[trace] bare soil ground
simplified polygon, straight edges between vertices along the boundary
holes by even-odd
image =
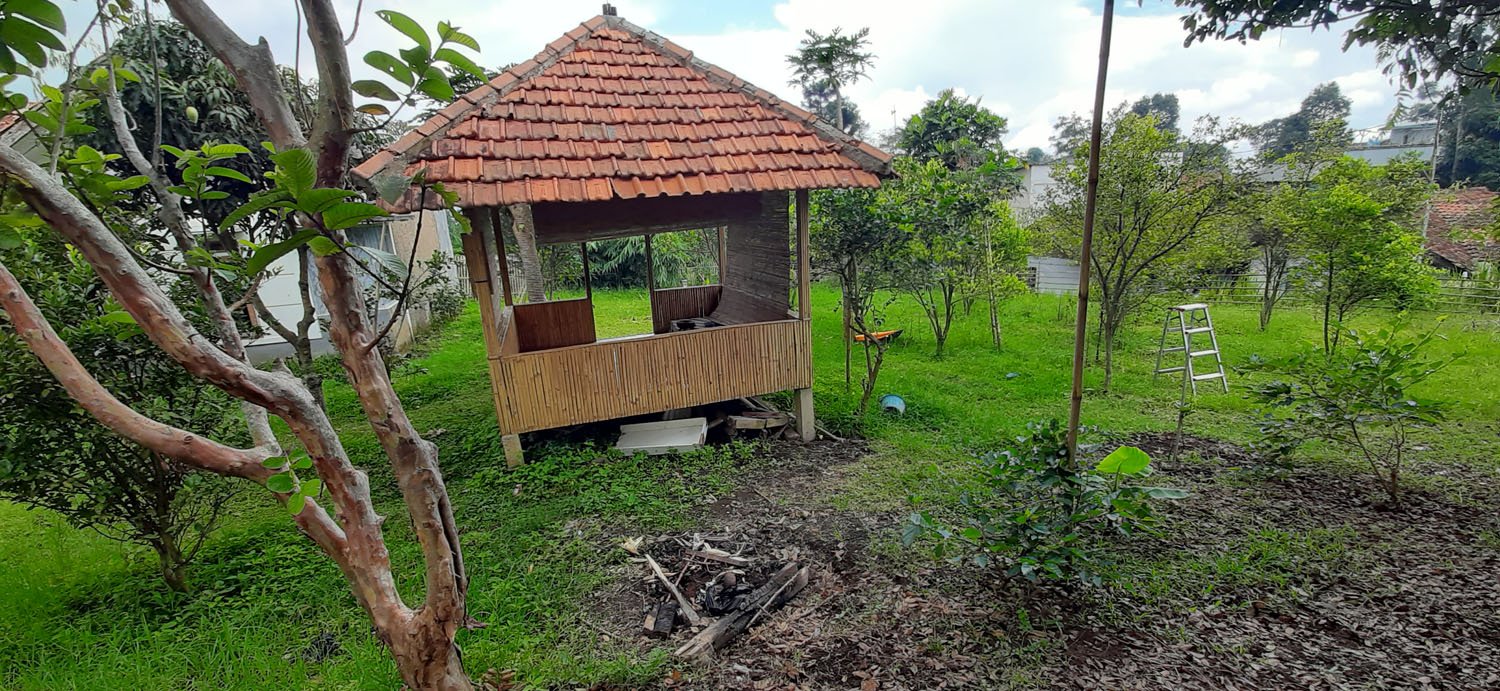
[[[1241,447],[1192,437],[1184,442],[1184,460],[1163,464],[1158,483],[1190,488],[1193,497],[1170,507],[1162,535],[1135,541],[1121,556],[1121,585],[1095,592],[1027,591],[996,573],[946,565],[894,547],[901,514],[833,509],[828,499],[846,473],[829,472],[865,454],[858,442],[773,445],[774,469],[748,476],[737,491],[703,507],[691,533],[741,536],[760,568],[792,559],[812,566],[813,578],[801,595],[707,662],[686,666],[660,680],[663,687],[705,689],[941,689],[946,688],[1173,689],[1498,689],[1500,681],[1500,478],[1467,469],[1435,468],[1466,488],[1460,501],[1448,494],[1415,489],[1399,510],[1380,506],[1363,477],[1308,468],[1256,469]],[[644,609],[662,597],[637,564],[622,564],[617,585],[600,592],[590,625],[615,634],[641,653],[674,647],[692,634],[680,629],[667,641],[639,636]],[[1163,460],[1171,447],[1169,435],[1138,435],[1130,440]]]

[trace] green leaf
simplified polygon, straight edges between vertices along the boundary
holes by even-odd
[[[446,48],[439,48],[434,55],[434,60],[445,62],[473,76],[482,81],[486,79],[485,73],[479,66],[466,56],[452,49]]]
[[[104,313],[98,319],[99,322],[107,324],[126,325],[136,325],[137,322],[133,316],[127,312],[122,310],[117,310]]]
[[[373,204],[362,202],[345,202],[328,207],[322,214],[322,219],[324,227],[329,230],[340,230],[352,227],[370,219],[388,216],[388,212]]]
[[[286,462],[283,456],[273,456],[266,459],[261,462],[262,466],[271,469],[277,469],[283,467]]]
[[[305,229],[284,240],[264,246],[254,252],[247,261],[245,269],[246,275],[253,276],[265,271],[268,266],[276,260],[319,236],[317,229]]]
[[[416,75],[404,62],[388,53],[379,50],[368,52],[363,59],[369,65],[407,86],[413,86],[416,82]]]
[[[375,80],[357,80],[351,85],[352,89],[358,94],[369,98],[374,98],[387,101],[396,101],[400,100],[400,96],[389,87],[382,82]]]
[[[132,190],[140,188],[149,184],[149,178],[143,175],[137,175],[126,178],[111,181],[107,184],[107,188],[111,191],[119,192]]]
[[[449,80],[446,75],[434,75],[423,79],[417,88],[419,92],[437,101],[446,102],[452,101],[456,94]]]
[[[227,229],[238,223],[253,214],[277,207],[290,208],[291,204],[290,194],[283,190],[270,190],[252,196],[246,203],[238,207],[227,216],[220,224],[220,229]]]
[[[1182,499],[1190,495],[1187,491],[1175,488],[1157,487],[1142,487],[1138,489],[1149,497],[1155,499]]]
[[[316,256],[328,256],[336,253],[340,251],[339,246],[327,237],[319,236],[309,241],[308,246],[313,251]]]
[[[298,198],[297,209],[306,213],[313,214],[321,213],[335,204],[358,194],[354,191],[335,188],[319,188],[310,190]]]
[[[250,153],[249,149],[243,145],[230,143],[215,144],[205,147],[205,153],[209,156],[217,158],[226,158]]]
[[[443,38],[446,41],[460,45],[476,52],[481,51],[478,42],[472,37],[465,33],[455,28],[449,31]]]
[[[57,5],[47,0],[8,0],[3,8],[9,13],[26,17],[47,28],[59,33],[66,33],[66,22],[63,13]]]
[[[1140,449],[1132,446],[1122,446],[1112,452],[1099,462],[1096,470],[1101,473],[1112,474],[1135,475],[1143,471],[1150,463],[1150,456]]]
[[[241,172],[230,168],[219,166],[210,166],[203,171],[208,175],[236,180],[247,184],[251,183],[250,178]]]
[[[18,16],[0,17],[0,41],[36,67],[46,67],[47,59],[47,49],[58,50],[65,50],[65,46],[55,33]]]
[[[301,483],[300,492],[303,496],[313,497],[317,496],[321,488],[321,480],[314,478],[305,480]]]
[[[389,10],[376,11],[377,16],[427,50],[431,51],[431,43],[430,38],[420,25],[409,17],[401,13]]]
[[[313,468],[313,462],[311,458],[305,454],[303,455],[299,455],[291,464],[293,469],[298,470],[307,470]]]
[[[269,490],[279,493],[286,493],[291,492],[294,488],[296,483],[293,474],[285,471],[273,475],[267,478],[265,485]]]
[[[307,497],[301,494],[297,494],[289,497],[287,502],[286,507],[290,514],[295,515],[299,514],[305,506]]]
[[[397,202],[406,192],[412,183],[412,178],[397,174],[382,174],[371,180],[372,184],[381,200],[391,204]]]
[[[279,184],[298,198],[313,187],[316,181],[317,171],[315,159],[307,149],[294,148],[275,153],[271,157],[278,168]]]
[[[379,116],[385,116],[390,115],[390,110],[386,106],[376,103],[372,103],[362,105],[357,107],[356,111],[370,115]]]
[[[24,239],[16,229],[9,226],[0,226],[0,250],[7,250],[14,249],[22,245]]]

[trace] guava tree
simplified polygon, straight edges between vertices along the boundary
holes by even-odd
[[[1191,136],[1182,137],[1157,127],[1154,118],[1138,116],[1118,109],[1104,124],[1096,226],[1091,257],[1092,281],[1097,290],[1104,363],[1104,391],[1112,384],[1114,343],[1124,320],[1181,277],[1206,268],[1242,243],[1235,225],[1229,222],[1236,198],[1248,177],[1225,152],[1231,133],[1210,120],[1202,121]],[[1042,223],[1068,257],[1078,255],[1086,202],[1088,143],[1081,144],[1073,156],[1061,162],[1053,174],[1057,184],[1046,197]]]
[[[375,50],[364,59],[389,79],[352,82],[345,34],[331,0],[301,0],[299,9],[317,73],[315,115],[309,128],[295,118],[286,84],[265,40],[247,43],[201,0],[166,0],[170,12],[226,66],[269,135],[272,188],[255,196],[240,212],[273,214],[298,228],[286,241],[259,248],[244,269],[254,273],[275,257],[303,246],[313,250],[319,284],[329,316],[328,332],[367,421],[386,454],[423,557],[423,596],[412,605],[401,596],[366,474],[352,462],[330,420],[303,383],[286,371],[264,371],[248,365],[235,347],[236,330],[211,308],[220,272],[232,270],[203,257],[190,271],[218,332],[206,334],[187,318],[166,291],[168,268],[145,264],[115,231],[116,207],[96,205],[95,191],[121,185],[147,190],[163,224],[174,227],[174,208],[195,190],[163,183],[159,168],[146,155],[141,175],[121,180],[75,156],[55,156],[46,168],[10,145],[0,145],[0,176],[48,230],[70,245],[93,269],[123,312],[157,347],[194,377],[245,403],[248,417],[275,415],[284,421],[301,450],[286,455],[264,425],[252,423],[253,446],[237,447],[208,438],[142,412],[114,395],[86,368],[9,269],[0,263],[0,304],[9,318],[8,328],[44,364],[78,406],[118,434],[172,461],[261,485],[286,506],[297,526],[338,565],[408,687],[426,689],[471,689],[455,640],[456,630],[474,623],[466,611],[467,575],[435,445],[418,434],[394,390],[378,346],[381,333],[366,311],[354,254],[346,251],[345,229],[386,213],[347,188],[351,142],[357,133],[355,93],[391,103],[408,104],[419,94],[442,101],[454,97],[444,66],[479,71],[457,48],[478,49],[473,39],[442,22],[435,38],[410,18],[387,10],[377,14],[413,43],[396,54]],[[140,11],[125,0],[103,1],[82,35],[68,36],[62,11],[48,0],[0,4],[0,82],[4,108],[55,134],[53,152],[69,147],[67,124],[47,105],[31,109],[26,96],[12,91],[20,76],[42,81],[42,69],[72,46],[93,40],[86,34],[127,23]],[[107,96],[118,88],[118,72],[104,55],[104,73],[86,77]],[[396,115],[378,102],[358,109],[391,119]],[[421,193],[452,199],[443,189],[424,185]],[[0,240],[13,243],[20,230],[4,228]],[[197,242],[193,227],[175,226],[188,234],[185,244]]]

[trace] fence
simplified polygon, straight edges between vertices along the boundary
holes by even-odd
[[[1431,311],[1458,313],[1500,313],[1500,280],[1491,280],[1443,276],[1438,278],[1438,290],[1420,307]],[[1248,273],[1231,275],[1219,275],[1195,280],[1191,286],[1168,292],[1185,292],[1201,300],[1224,304],[1260,304],[1265,279],[1263,274]],[[1307,289],[1295,282],[1286,283],[1282,304],[1311,303],[1312,297]]]

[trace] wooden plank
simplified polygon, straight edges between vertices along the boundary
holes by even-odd
[[[798,314],[801,320],[809,320],[811,316],[810,303],[810,276],[811,272],[809,250],[809,191],[800,188],[796,193],[796,250],[798,265],[797,273],[798,287]]]
[[[525,432],[650,413],[812,386],[811,366],[807,354],[810,343],[809,323],[795,319],[685,331],[508,355],[497,360],[503,431]]]
[[[717,306],[720,298],[721,287],[717,285],[706,285],[664,289],[651,292],[651,307],[653,322],[653,332],[659,334],[669,333],[674,320],[698,317],[706,317],[713,313]]]
[[[484,243],[489,273],[493,282],[499,282],[502,291],[495,298],[496,302],[495,311],[499,311],[501,305],[509,305],[514,304],[511,288],[511,281],[508,269],[499,208],[491,208],[484,224],[474,226],[474,231],[480,233]]]
[[[523,353],[589,343],[594,343],[596,336],[591,299],[577,299],[513,305],[513,310],[519,351]]]
[[[757,193],[731,193],[634,199],[579,203],[536,203],[532,207],[538,242],[544,244],[607,239],[678,230],[709,228],[758,216],[761,210],[761,195]]]

